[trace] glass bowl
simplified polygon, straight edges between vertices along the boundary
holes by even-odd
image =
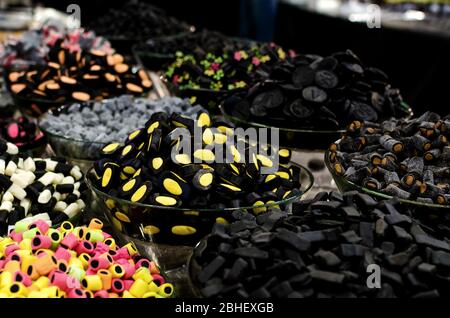
[[[330,151],[328,148],[325,152],[324,158],[325,164],[328,170],[331,174],[338,188],[342,192],[353,191],[355,190],[362,193],[365,193],[379,200],[393,199],[394,197],[388,194],[379,191],[375,191],[356,184],[348,180],[343,176],[338,175],[334,170],[330,161]],[[435,211],[450,212],[450,205],[443,205],[426,203],[413,200],[409,200],[396,198],[398,200],[402,203],[415,207],[419,210],[428,211],[434,210]]]
[[[320,130],[282,127],[284,119],[280,119],[278,120],[273,118],[269,119],[276,122],[279,126],[278,127],[267,124],[244,120],[232,114],[231,110],[222,103],[219,107],[222,114],[225,118],[238,126],[245,128],[249,127],[266,128],[268,129],[275,128],[279,129],[280,146],[296,149],[322,150],[327,148],[332,142],[340,138],[341,134],[345,132],[345,129],[337,130]],[[402,109],[409,114],[406,118],[412,117],[413,113],[411,108],[406,104],[402,102]]]
[[[229,92],[237,92],[238,90],[229,91],[225,90],[215,90],[203,88],[180,88],[176,86],[171,83],[164,77],[160,79],[165,83],[169,90],[172,94],[181,98],[188,98],[193,105],[199,104],[206,108],[212,115],[216,115],[220,114],[219,106],[228,96]]]
[[[103,212],[111,222],[115,231],[126,237],[139,241],[138,245],[148,245],[150,252],[153,248],[147,243],[154,244],[158,247],[162,246],[170,250],[175,259],[161,263],[176,264],[180,266],[186,264],[187,257],[195,244],[201,239],[210,233],[213,225],[217,222],[229,222],[233,220],[232,213],[238,210],[250,212],[256,207],[248,207],[216,209],[174,208],[137,203],[111,196],[101,191],[91,182],[90,178],[93,174],[93,167],[86,173],[86,182],[95,195],[93,200],[99,211]],[[311,189],[314,181],[313,176],[310,171],[303,166],[291,163],[301,169],[301,182],[300,193],[287,199],[270,204],[258,206],[258,208],[267,208],[279,206],[287,210],[292,209],[292,203],[301,199],[304,194]],[[152,252],[157,256],[162,253],[156,251]],[[173,234],[178,230],[182,230],[181,234]]]
[[[40,118],[39,123],[40,128],[46,135],[50,144],[56,155],[73,159],[87,160],[90,161],[98,159],[102,148],[109,143],[95,142],[67,137],[57,134],[42,126],[41,121],[49,115],[58,116],[61,114],[66,114],[73,105],[68,104],[52,110],[50,110]],[[83,103],[77,104],[80,111],[85,107],[91,107],[94,102]]]

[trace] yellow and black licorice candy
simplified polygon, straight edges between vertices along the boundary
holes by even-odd
[[[166,194],[154,193],[156,194],[151,195],[150,200],[151,203],[157,205],[168,207],[178,207],[182,204],[181,200],[180,200],[173,196]]]
[[[160,178],[161,182],[160,187],[166,192],[174,196],[182,198],[186,198],[189,196],[190,190],[188,183],[175,173],[170,171],[165,171],[167,172],[163,172]]]
[[[120,159],[121,161],[125,161],[132,158],[136,156],[137,152],[137,146],[131,143],[126,145],[121,149],[120,155]]]
[[[101,152],[102,156],[106,158],[107,157],[112,157],[114,156],[122,150],[122,144],[118,143],[110,143],[103,148]]]
[[[201,169],[197,171],[192,180],[192,183],[195,188],[201,191],[205,191],[210,190],[214,182],[214,171],[209,169]]]
[[[165,160],[163,157],[157,156],[156,157],[150,158],[149,161],[149,168],[152,173],[156,175],[157,174],[158,174],[164,169],[165,165]]]
[[[111,189],[113,187],[117,185],[119,178],[119,174],[120,166],[114,163],[109,162],[104,165],[104,168],[101,177],[100,184],[102,189],[105,190]]]
[[[172,114],[169,119],[173,126],[174,125],[176,127],[185,128],[189,130],[191,132],[193,132],[195,123],[191,118],[189,118],[177,113],[172,113]]]
[[[212,123],[212,122],[211,118],[207,112],[199,112],[197,116],[197,126],[200,127],[210,127]]]
[[[140,144],[144,141],[146,136],[147,136],[145,129],[137,129],[129,134],[126,141],[127,145],[129,143]]]
[[[278,150],[279,159],[279,163],[282,164],[287,164],[290,162],[292,154],[290,149],[282,148]]]
[[[151,182],[147,181],[138,185],[131,195],[130,201],[137,203],[137,202],[141,203],[145,201],[151,192],[152,190],[152,186]]]
[[[122,170],[121,172],[130,177],[135,174],[138,169],[142,166],[142,162],[141,159],[137,158],[133,158],[126,161],[122,164]]]
[[[158,154],[160,149],[163,133],[163,131],[161,129],[157,128],[149,135],[148,139],[147,152],[151,154]]]
[[[137,178],[133,178],[125,181],[121,186],[119,190],[119,196],[123,198],[130,199],[132,194],[133,194],[142,183],[142,179],[138,177]]]

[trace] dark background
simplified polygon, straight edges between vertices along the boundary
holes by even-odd
[[[450,74],[450,36],[419,31],[413,27],[409,30],[392,28],[370,29],[364,24],[352,23],[346,20],[319,15],[279,1],[275,36],[274,41],[286,48],[292,48],[301,53],[327,54],[340,50],[351,49],[367,64],[381,68],[390,76],[393,86],[400,88],[406,101],[419,113],[429,109],[444,114],[449,113]],[[148,0],[148,2],[163,8],[172,15],[188,22],[199,28],[207,28],[220,31],[231,36],[237,36],[239,32],[239,13],[241,0],[190,1],[186,0]],[[68,3],[78,3],[81,7],[82,24],[84,24],[107,12],[110,7],[121,7],[125,1],[101,1],[97,0],[83,1],[71,1],[53,0],[43,2],[48,6],[58,8],[64,12]]]

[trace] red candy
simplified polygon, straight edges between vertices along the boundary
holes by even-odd
[[[89,254],[89,255],[93,253],[94,249],[94,245],[90,242],[85,240],[83,240],[79,242],[76,248],[76,250],[77,254],[81,254],[84,253]]]

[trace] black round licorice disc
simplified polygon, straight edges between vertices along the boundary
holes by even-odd
[[[309,66],[303,65],[296,68],[292,75],[292,80],[295,85],[299,87],[303,87],[312,84],[314,80],[315,73],[313,69]]]
[[[349,117],[354,120],[361,120],[374,122],[378,120],[378,115],[376,111],[370,106],[366,104],[357,102],[352,102],[350,107],[349,110]]]
[[[253,101],[252,105],[257,107],[257,108],[261,107],[266,108],[274,108],[278,107],[282,104],[284,99],[283,94],[283,93],[279,88],[275,88],[264,92],[257,95]]]
[[[253,116],[258,117],[263,117],[267,115],[267,111],[263,106],[259,105],[254,105],[250,107],[250,112]]]
[[[361,75],[365,72],[364,71],[361,65],[354,63],[342,63],[341,65],[347,70],[354,74]]]
[[[315,86],[310,86],[308,87],[307,87],[302,90],[302,94],[303,98],[307,101],[316,103],[320,103],[324,102],[327,98],[327,93],[323,90]]]
[[[333,72],[325,70],[320,70],[322,71],[318,71],[315,75],[315,81],[317,85],[325,89],[331,89],[337,86],[338,84],[338,78]]]
[[[306,119],[310,117],[314,114],[314,112],[313,108],[309,106],[304,104],[301,99],[297,99],[292,102],[289,107],[290,113],[294,116],[299,119]]]

